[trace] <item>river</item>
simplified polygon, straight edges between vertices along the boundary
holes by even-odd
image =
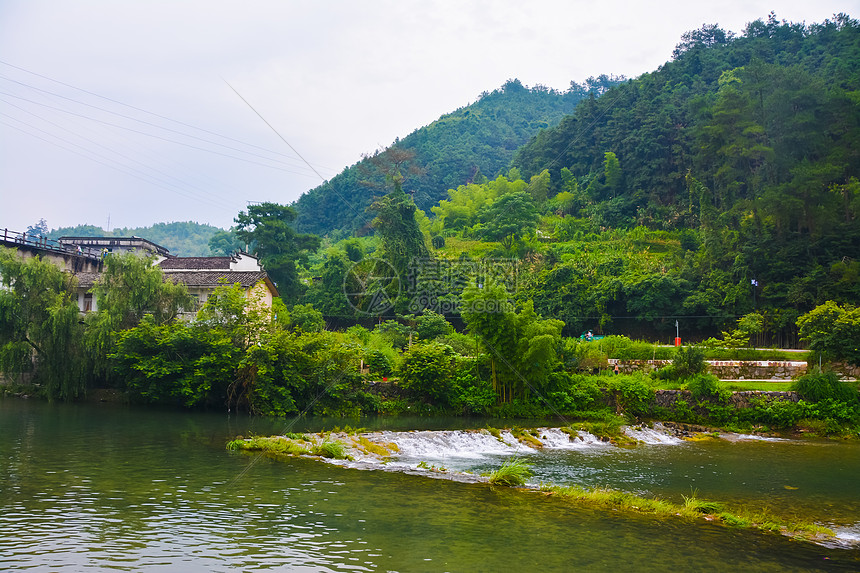
[[[14,399],[0,400],[0,571],[268,571],[686,571],[709,570],[770,571],[860,571],[860,550],[813,545],[773,534],[733,529],[706,522],[666,519],[572,507],[538,494],[385,471],[366,471],[303,459],[280,461],[225,450],[225,441],[238,435],[281,433],[289,422],[232,415],[146,410],[108,404],[54,404]],[[823,441],[721,442],[620,448],[598,447],[523,454],[534,461],[539,481],[607,486],[675,500],[695,490],[703,498],[743,502],[815,519],[839,527],[847,540],[860,535],[860,444]],[[453,450],[425,454],[425,461],[476,471],[496,465],[501,457],[471,457]],[[387,419],[350,423],[385,430],[463,426],[464,421]],[[348,423],[340,420],[313,420],[290,426],[292,430],[321,430]]]

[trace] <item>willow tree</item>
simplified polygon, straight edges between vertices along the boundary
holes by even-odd
[[[154,325],[164,325],[174,320],[180,311],[193,309],[194,303],[184,284],[177,284],[164,278],[161,268],[153,264],[153,259],[129,253],[119,255],[110,255],[105,259],[104,270],[92,288],[97,300],[97,312],[90,314],[87,321],[86,338],[87,347],[92,363],[91,367],[94,374],[107,377],[110,373],[107,357],[115,345],[117,334],[121,331],[137,326],[145,316],[150,316]]]
[[[86,383],[82,366],[83,349],[82,345],[83,327],[80,321],[74,275],[60,271],[56,266],[37,257],[24,259],[13,249],[2,248],[0,252],[0,352],[0,369],[4,376],[17,378],[21,382],[27,374],[33,373],[33,381],[40,383],[50,399],[72,400],[85,393]]]

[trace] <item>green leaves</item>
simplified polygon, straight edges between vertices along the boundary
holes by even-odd
[[[282,297],[289,301],[294,301],[300,296],[304,289],[298,278],[297,262],[303,261],[309,251],[319,249],[320,239],[314,235],[297,233],[293,227],[297,214],[293,207],[267,202],[249,206],[248,212],[241,211],[234,220],[237,224],[235,233],[238,238],[250,246],[252,252],[260,256],[263,266],[277,286]]]
[[[480,219],[485,222],[483,228],[483,238],[492,241],[500,241],[506,238],[510,237],[516,240],[535,231],[539,220],[539,216],[532,196],[525,192],[513,192],[504,195],[480,212]]]
[[[821,353],[833,360],[843,360],[855,365],[860,365],[860,308],[852,305],[840,305],[833,301],[829,301],[798,318],[797,323],[801,340],[807,342],[811,350]]]
[[[425,398],[438,405],[447,405],[451,397],[451,390],[454,372],[452,361],[454,353],[449,346],[435,342],[427,342],[414,345],[403,354],[403,362],[399,369],[400,385],[416,397]]]
[[[86,387],[83,365],[83,329],[80,323],[74,277],[61,271],[52,263],[36,258],[22,259],[16,250],[0,248],[0,372],[13,378],[29,373],[34,366],[37,378],[44,386],[50,399],[71,400],[84,394]]]

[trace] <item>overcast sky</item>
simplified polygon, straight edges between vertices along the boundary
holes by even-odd
[[[819,22],[841,11],[858,18],[858,0],[774,0],[650,1],[359,1],[236,1],[0,0],[0,226],[20,231],[44,217],[51,228],[87,223],[111,228],[190,220],[226,228],[249,201],[289,202],[368,154],[497,88],[510,78],[563,90],[572,82],[605,73],[636,77],[665,63],[683,33],[709,22],[740,34],[745,24],[774,10],[778,18],[796,22]]]

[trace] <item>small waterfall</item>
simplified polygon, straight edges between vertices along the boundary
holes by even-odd
[[[842,527],[834,527],[836,545],[841,546],[856,547],[860,546],[860,522],[851,525]]]
[[[558,428],[542,428],[539,432],[539,439],[543,443],[545,448],[556,449],[583,449],[595,447],[611,447],[611,444],[602,441],[593,435],[583,431],[578,431],[576,436],[571,435]]]
[[[448,458],[466,458],[477,459],[492,455],[511,455],[533,450],[521,444],[508,432],[501,432],[501,441],[488,432],[458,431],[416,431],[412,432],[385,432],[382,436],[384,441],[396,443],[399,449],[400,457],[437,459]]]
[[[671,434],[660,424],[655,424],[653,428],[641,427],[626,427],[623,432],[628,436],[648,445],[675,445],[685,443],[683,440]]]

